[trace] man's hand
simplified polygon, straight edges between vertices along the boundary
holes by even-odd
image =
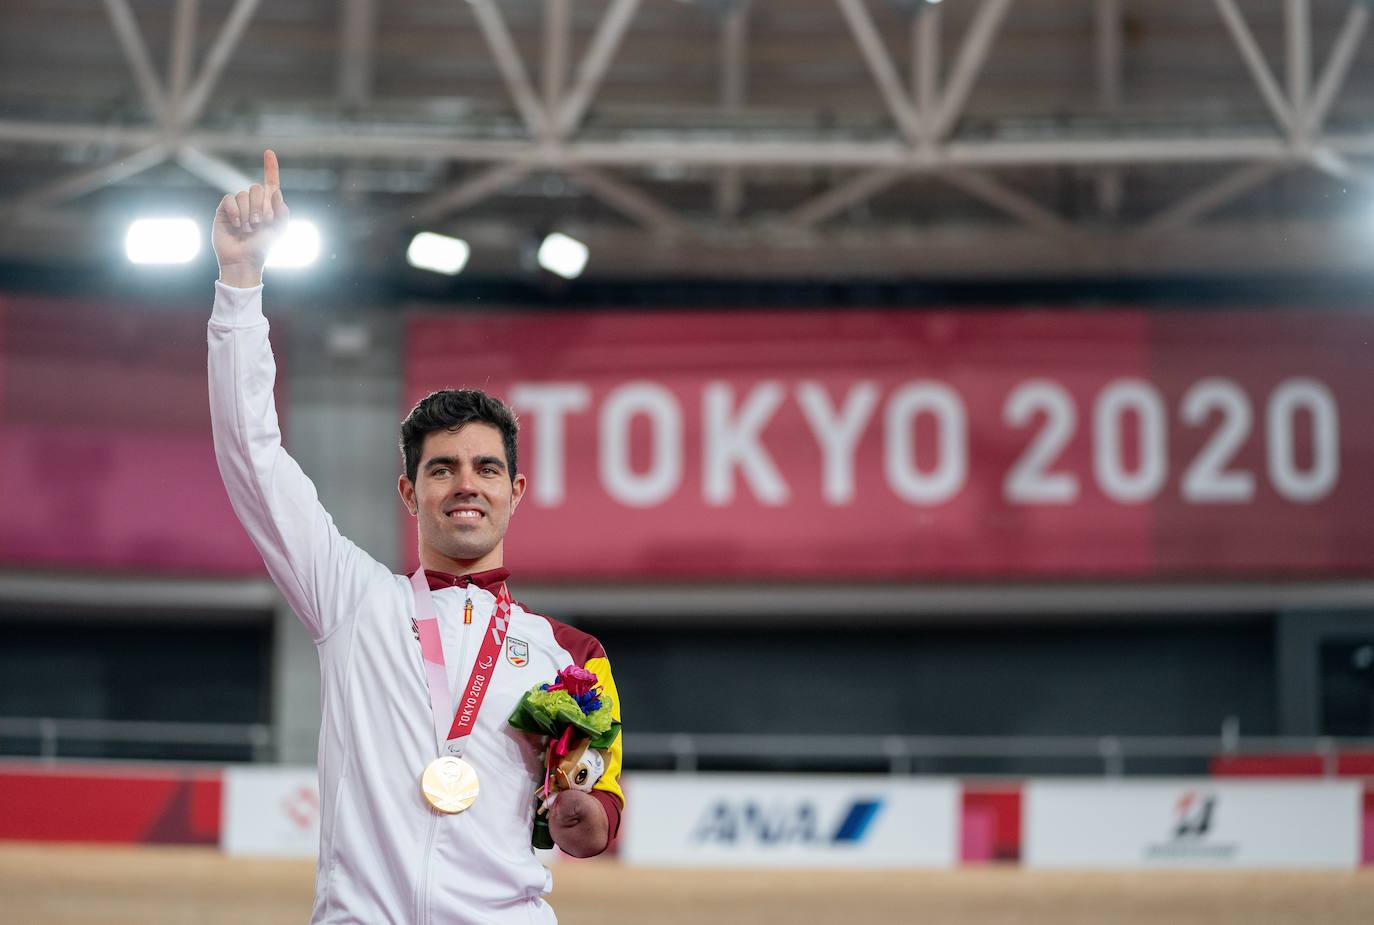
[[[262,271],[270,249],[284,235],[289,219],[289,211],[281,194],[278,163],[275,153],[269,149],[263,153],[263,182],[235,194],[227,194],[220,202],[215,214],[211,240],[219,263],[221,281],[230,286],[247,288],[259,285],[262,280]]]
[[[559,792],[549,813],[549,829],[554,841],[563,852],[574,857],[590,857],[600,853],[607,847],[609,836],[609,825],[606,812],[599,801],[587,793],[575,790]]]

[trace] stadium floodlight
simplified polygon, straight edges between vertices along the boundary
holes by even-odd
[[[181,264],[189,262],[200,252],[201,234],[198,224],[190,218],[145,218],[132,221],[127,231],[125,241],[126,255],[131,262],[137,264]]]
[[[314,263],[318,257],[321,249],[321,237],[317,226],[310,221],[291,219],[285,234],[270,251],[265,266],[269,268],[300,268]]]
[[[430,232],[420,232],[413,237],[406,252],[407,263],[417,268],[447,275],[455,275],[461,272],[467,264],[470,254],[470,248],[467,242],[461,239]]]
[[[546,236],[538,249],[537,258],[539,265],[550,272],[566,279],[574,279],[581,275],[588,261],[589,249],[585,244],[565,234],[555,232]]]

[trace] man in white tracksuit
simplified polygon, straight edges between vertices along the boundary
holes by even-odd
[[[273,398],[275,367],[262,308],[261,272],[268,252],[289,221],[274,154],[264,155],[264,183],[221,200],[212,235],[221,270],[208,331],[211,412],[217,459],[232,503],[274,580],[317,644],[321,664],[323,717],[318,750],[322,824],[312,923],[521,923],[553,923],[553,911],[543,899],[553,881],[530,847],[536,788],[544,779],[544,742],[510,727],[506,720],[523,693],[572,664],[594,672],[618,722],[620,703],[604,651],[593,637],[511,603],[506,590],[502,539],[527,483],[517,469],[515,420],[503,403],[474,390],[446,390],[422,401],[403,424],[401,499],[416,520],[422,572],[410,577],[394,574],[340,534],[303,472],[282,447]],[[549,811],[550,833],[562,851],[581,857],[603,852],[617,831],[624,799],[619,782],[621,750],[619,736],[603,753],[604,771],[592,790],[562,792]],[[472,777],[457,791],[435,797],[431,769],[448,762]],[[455,734],[465,713],[469,726]]]

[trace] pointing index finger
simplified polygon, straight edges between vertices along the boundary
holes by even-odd
[[[264,187],[268,190],[280,189],[279,168],[277,157],[270,148],[264,151],[263,163]]]

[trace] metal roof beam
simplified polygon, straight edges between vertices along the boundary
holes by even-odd
[[[1302,114],[1307,106],[1312,70],[1311,10],[1309,0],[1284,0],[1284,13],[1286,48],[1286,71],[1289,102],[1292,112]],[[1300,127],[1295,119],[1294,129]]]
[[[575,167],[567,171],[569,176],[590,193],[607,205],[635,221],[647,229],[659,233],[680,234],[686,230],[681,219],[674,211],[643,191],[608,175],[601,171],[590,167]]]
[[[1158,213],[1142,226],[1140,233],[1143,238],[1150,238],[1182,229],[1253,189],[1267,182],[1273,177],[1287,169],[1289,165],[1283,162],[1272,161],[1247,164],[1229,172],[1219,180],[1189,194]]]
[[[532,138],[541,137],[546,116],[536,96],[522,58],[513,40],[498,6],[491,0],[469,0],[481,31],[514,104]]]
[[[1095,39],[1097,74],[1098,103],[1104,113],[1115,113],[1121,105],[1123,74],[1122,21],[1121,0],[1095,0]],[[1098,209],[1104,216],[1115,217],[1121,210],[1124,188],[1123,177],[1120,168],[1108,167],[1098,171],[1095,178]]]
[[[556,113],[560,112],[563,87],[567,72],[571,31],[571,0],[544,0],[544,35],[542,68],[543,112]],[[545,118],[543,126],[543,137],[545,141],[556,141],[557,119]]]
[[[903,88],[894,64],[863,0],[836,0],[850,30],[859,46],[869,70],[900,133],[909,142],[914,143],[922,137],[922,124],[918,118],[911,100]]]
[[[167,82],[169,101],[169,112],[176,113],[180,111],[182,102],[190,77],[195,48],[196,28],[199,0],[176,0],[173,12],[172,40],[168,61],[168,75]]]
[[[839,214],[846,209],[879,193],[893,185],[909,173],[909,169],[897,167],[884,167],[866,171],[835,186],[792,211],[785,219],[785,225],[790,228],[811,228]]]
[[[181,167],[213,188],[225,194],[237,192],[248,188],[257,181],[226,161],[191,146],[182,146],[176,151],[175,160]]]
[[[136,20],[127,0],[104,0],[107,12],[117,39],[132,72],[144,102],[154,119],[162,120],[167,109],[166,95],[156,71]]]
[[[367,106],[372,97],[374,69],[374,40],[376,29],[376,0],[343,0],[340,24],[337,87],[340,102],[346,109],[357,109]]]
[[[1289,103],[1285,98],[1264,56],[1246,22],[1244,17],[1236,6],[1234,0],[1213,0],[1216,5],[1235,44],[1240,51],[1255,83],[1275,120],[1285,134],[1291,134],[1295,127],[1295,118]]]
[[[938,140],[946,138],[962,114],[969,95],[985,63],[989,51],[1012,0],[982,0],[962,43],[939,108],[939,115],[931,131],[932,136]]]
[[[1023,222],[1034,229],[1056,236],[1067,237],[1072,231],[1072,226],[1059,216],[1018,191],[1012,189],[986,173],[950,168],[940,171],[941,178],[971,196]]]
[[[940,88],[940,39],[942,18],[941,7],[937,5],[928,5],[913,17],[912,96],[921,121],[928,124],[937,117]]]
[[[661,139],[572,142],[551,148],[527,141],[408,134],[351,124],[336,131],[292,135],[283,132],[191,130],[181,141],[208,152],[259,156],[264,145],[272,145],[279,153],[354,160],[374,157],[437,158],[453,161],[507,161],[556,168],[578,165],[788,166],[937,168],[946,165],[972,167],[1166,163],[1277,160],[1290,161],[1294,153],[1283,139],[1237,133],[1233,136],[1081,138],[955,141],[922,152],[897,141],[843,140],[712,140],[686,133]],[[105,145],[139,149],[162,139],[153,129],[112,127],[104,124],[60,123],[0,119],[0,141],[38,144]],[[1313,143],[1349,155],[1374,155],[1374,132],[1324,136]]]
[[[580,63],[573,85],[558,115],[558,135],[563,138],[575,135],[581,126],[583,119],[640,4],[640,0],[612,0],[596,29],[588,49]]]
[[[21,195],[11,203],[11,208],[21,211],[50,208],[63,202],[78,198],[101,188],[118,183],[158,165],[165,161],[168,153],[167,147],[159,142],[144,149],[99,166],[79,171]]]
[[[1345,82],[1355,55],[1366,33],[1370,18],[1370,9],[1367,3],[1353,2],[1348,11],[1329,58],[1321,74],[1311,101],[1304,114],[1303,132],[1309,136],[1320,134],[1322,130],[1330,108]]]
[[[1115,110],[1121,104],[1123,67],[1121,0],[1095,0],[1095,41],[1098,102],[1103,110],[1109,112]]]
[[[392,228],[413,223],[422,224],[438,220],[470,207],[508,187],[530,173],[533,165],[521,163],[499,163],[479,170],[456,184],[424,199],[418,203],[402,210],[402,214],[385,226]]]
[[[747,92],[748,33],[749,29],[748,6],[743,3],[722,13],[719,54],[720,76],[720,99],[722,111],[729,116],[738,113],[744,104]],[[731,165],[723,168],[717,178],[714,189],[714,202],[717,215],[724,220],[738,216],[743,200],[743,185],[741,172],[738,167]]]
[[[259,0],[237,0],[222,26],[206,57],[204,65],[185,97],[180,112],[172,114],[176,124],[184,128],[194,125],[199,118],[227,63],[242,36],[248,22],[256,11]]]
[[[1374,188],[1374,174],[1353,165],[1343,156],[1327,148],[1318,148],[1313,153],[1309,161],[1312,166],[1331,177],[1366,188]]]

